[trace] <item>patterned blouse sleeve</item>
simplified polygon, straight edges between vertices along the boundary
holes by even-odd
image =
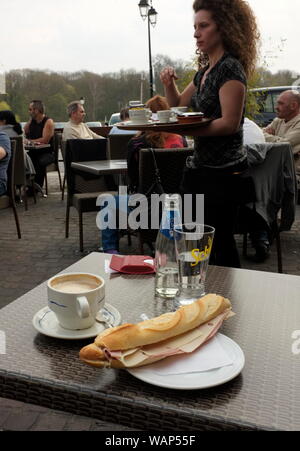
[[[226,82],[234,80],[240,81],[242,83],[246,86],[247,84],[246,76],[242,66],[237,60],[232,58],[229,58],[224,61],[219,71],[219,88],[221,88]]]

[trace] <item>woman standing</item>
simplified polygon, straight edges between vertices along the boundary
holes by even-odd
[[[206,223],[216,228],[214,244],[211,262],[218,265],[234,267],[240,267],[239,258],[234,238],[234,232],[239,198],[238,185],[239,174],[247,168],[247,158],[243,143],[243,128],[247,79],[254,69],[257,56],[257,46],[259,35],[254,15],[248,4],[243,0],[195,0],[193,5],[194,13],[194,31],[199,59],[199,70],[192,81],[181,94],[174,83],[177,78],[173,68],[167,67],[161,73],[161,79],[164,86],[167,99],[171,106],[191,106],[194,110],[203,112],[205,116],[214,120],[207,125],[189,133],[195,135],[195,153],[187,161],[182,184],[183,193],[203,193],[205,201],[204,210]]]

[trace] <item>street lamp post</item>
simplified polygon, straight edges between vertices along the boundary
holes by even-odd
[[[150,0],[150,4],[149,6],[148,0],[140,0],[139,4],[140,14],[143,20],[148,19],[148,33],[149,55],[149,75],[150,93],[150,97],[153,97],[154,92],[153,87],[153,70],[152,63],[151,44],[151,40],[150,25],[154,26],[156,25],[157,17],[157,13],[155,9],[153,8],[152,4],[152,0]]]

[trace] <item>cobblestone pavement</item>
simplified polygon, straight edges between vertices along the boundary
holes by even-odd
[[[70,229],[69,239],[65,239],[64,223],[66,202],[61,200],[56,173],[48,173],[49,196],[45,198],[39,197],[36,205],[29,198],[29,210],[25,212],[23,204],[18,205],[18,211],[22,234],[22,239],[18,240],[13,214],[11,209],[0,210],[0,253],[1,257],[0,274],[0,309],[55,274],[74,263],[88,253],[98,250],[100,243],[99,232],[96,226],[95,213],[88,213],[84,215],[84,254],[79,253],[78,224],[77,212],[71,208]],[[81,417],[19,402],[0,398],[0,430],[122,430],[130,430],[122,426],[105,423],[91,418]],[[291,231],[281,233],[284,274],[300,275],[300,207],[298,204],[296,220]],[[270,257],[263,263],[257,264],[241,257],[243,269],[277,272],[277,257],[275,244],[272,244]],[[120,249],[122,253],[138,253],[137,241],[133,241],[133,245],[128,248],[126,236],[121,240]],[[237,240],[240,251],[242,246],[242,239],[238,235]],[[249,244],[249,253],[251,256],[252,248]]]

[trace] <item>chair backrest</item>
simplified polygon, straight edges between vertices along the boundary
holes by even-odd
[[[11,156],[7,169],[7,190],[5,194],[1,195],[0,196],[0,209],[2,209],[6,208],[10,206],[10,203],[12,191],[12,183],[14,183],[14,174],[12,174],[14,163],[13,159],[15,158],[15,151],[16,145],[15,141],[11,141]]]
[[[70,167],[72,162],[88,161],[107,160],[107,139],[92,140],[80,139],[71,139],[66,141],[65,146],[65,153],[64,157],[65,171],[67,182],[68,195],[71,196],[75,193],[82,193],[104,191],[108,189],[105,178],[102,176],[97,176],[80,171],[74,170]]]
[[[59,152],[60,148],[61,150],[62,136],[62,132],[55,131],[54,133],[53,140],[53,147],[54,157],[54,161],[53,163],[49,163],[46,168],[47,172],[55,171],[58,170]]]
[[[25,160],[25,156],[23,142],[23,137],[21,136],[16,136],[18,137],[14,137],[10,138],[11,142],[11,143],[15,142],[15,162],[14,179],[15,185],[20,185],[25,186],[26,184],[26,175]]]
[[[127,145],[129,141],[133,136],[134,135],[122,134],[113,134],[108,136],[109,143],[108,147],[109,155],[109,159],[115,160],[116,159],[126,159],[127,157]]]
[[[246,171],[245,176],[250,176],[253,180],[255,188],[256,196],[255,208],[258,214],[270,225],[276,220],[279,209],[281,209],[281,230],[289,230],[294,222],[296,210],[297,182],[293,155],[291,147],[289,143],[266,143],[246,146],[250,168]],[[260,154],[264,155],[263,159]]]
[[[61,150],[62,144],[62,132],[55,132],[54,137],[54,146],[55,160],[58,164],[59,156],[59,151]]]
[[[97,127],[89,126],[90,130],[91,130],[99,135],[104,137],[108,137],[108,135],[112,127],[110,126],[102,126]]]
[[[157,165],[159,169],[162,185],[165,193],[178,193],[187,157],[193,154],[194,150],[191,148],[172,148],[170,149],[154,149]],[[155,179],[154,164],[152,154],[149,149],[141,149],[139,155],[139,193],[147,193],[151,187]]]
[[[187,157],[193,154],[193,148],[173,148],[171,149],[154,149],[156,162],[159,170],[161,182],[164,192],[170,194],[179,193],[180,184]],[[148,149],[141,149],[139,155],[139,193],[144,194],[148,193],[155,180],[155,170],[153,158],[151,151]],[[155,241],[158,231],[149,229],[147,230],[139,229],[139,238],[141,243],[146,242],[151,243]]]
[[[11,140],[11,155],[7,170],[7,193],[10,199],[14,198],[15,180],[16,157],[16,152],[17,154],[16,147],[16,142],[15,140]]]

